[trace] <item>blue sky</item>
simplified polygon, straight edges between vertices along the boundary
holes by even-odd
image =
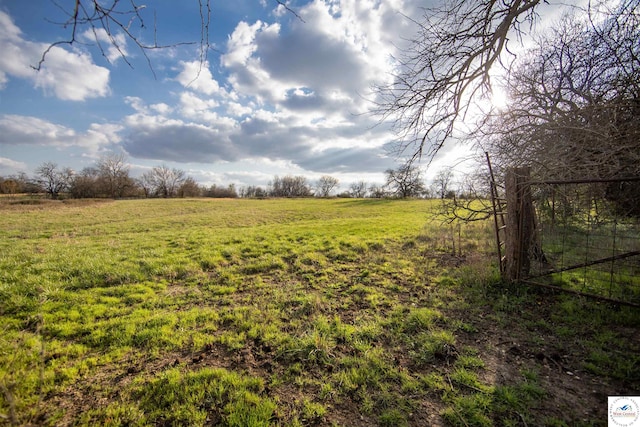
[[[31,175],[37,166],[46,160],[79,171],[107,153],[126,153],[133,177],[160,163],[182,169],[202,184],[266,185],[274,175],[304,175],[312,182],[323,174],[338,177],[344,190],[354,181],[383,182],[385,170],[397,166],[397,159],[384,148],[395,138],[389,127],[371,114],[374,85],[390,81],[399,47],[415,32],[407,16],[420,17],[424,0],[290,0],[289,7],[299,15],[300,19],[273,0],[211,1],[210,48],[205,64],[199,61],[200,15],[198,0],[149,0],[141,13],[146,26],[143,30],[135,19],[129,28],[142,42],[153,44],[155,15],[158,43],[170,45],[182,42],[197,42],[148,52],[153,71],[136,45],[114,30],[114,34],[132,67],[105,41],[102,32],[92,33],[87,26],[78,28],[76,44],[53,47],[39,72],[32,69],[51,42],[68,39],[71,30],[55,23],[65,21],[65,16],[52,0],[0,0],[0,117],[0,175],[5,176],[23,171]],[[467,149],[445,151],[431,166],[426,176],[432,176]],[[102,52],[96,45],[96,36],[102,43]],[[59,1],[59,5],[73,5],[71,1]]]

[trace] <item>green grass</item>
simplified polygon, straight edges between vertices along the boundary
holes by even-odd
[[[594,217],[583,217],[579,216],[572,221],[561,221],[555,224],[545,223],[549,220],[543,216],[539,238],[548,263],[541,266],[534,264],[532,268],[532,275],[540,274],[551,266],[555,269],[567,268],[640,250],[640,224],[636,218],[606,218],[597,223]],[[637,279],[640,272],[636,256],[563,271],[537,280],[542,281],[546,280],[552,284],[582,292],[629,302],[636,304],[640,303],[640,287]]]
[[[200,425],[255,426],[350,425],[351,421],[380,426],[426,425],[433,416],[450,425],[515,425],[524,419],[531,425],[544,424],[544,416],[528,408],[541,406],[547,395],[534,371],[504,379],[492,374],[495,362],[478,337],[490,318],[492,327],[516,332],[529,325],[566,338],[572,330],[575,348],[585,348],[582,368],[589,374],[636,381],[639,369],[634,344],[614,347],[619,334],[611,331],[612,324],[630,328],[639,317],[626,309],[612,314],[582,301],[558,298],[540,319],[537,293],[502,287],[493,263],[490,221],[463,226],[459,234],[431,216],[434,201],[308,200],[142,200],[101,203],[50,203],[43,205],[1,205],[0,253],[0,425]],[[583,320],[587,311],[592,314],[588,326]]]

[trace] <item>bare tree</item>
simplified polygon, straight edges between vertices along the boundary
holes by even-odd
[[[241,187],[240,196],[244,198],[263,198],[268,197],[268,192],[263,187],[250,185],[250,186]]]
[[[497,163],[505,165],[532,164],[534,177],[550,179],[603,178],[636,175],[640,173],[640,61],[640,18],[638,1],[626,1],[599,21],[584,22],[568,16],[537,42],[537,46],[516,64],[506,80],[511,101],[510,108],[489,120],[485,129],[490,151]]]
[[[112,153],[103,156],[97,161],[96,166],[107,196],[113,198],[123,197],[125,195],[127,188],[133,187],[134,184],[129,175],[129,166],[126,162],[126,156],[122,153]]]
[[[373,185],[370,185],[368,190],[371,198],[375,198],[378,199],[382,198],[387,197],[388,194],[384,187],[380,185],[376,184],[371,184]]]
[[[436,196],[441,199],[452,198],[450,193],[451,191],[450,187],[453,177],[453,170],[450,168],[444,168],[438,172],[433,181],[433,190]]]
[[[155,185],[155,181],[151,172],[152,171],[147,171],[143,175],[136,179],[137,186],[142,189],[142,191],[145,197],[150,197],[154,196]]]
[[[74,172],[70,168],[58,169],[57,163],[49,162],[45,162],[36,169],[37,181],[52,199],[58,199],[60,193],[68,188]]]
[[[311,196],[312,192],[308,184],[307,179],[303,176],[294,176],[288,175],[284,177],[275,176],[270,185],[270,194],[274,197],[306,197]]]
[[[214,184],[203,192],[205,197],[220,198],[237,198],[238,196],[235,185],[230,183],[227,187]],[[245,197],[252,197],[250,196],[242,196]]]
[[[390,169],[385,172],[386,176],[386,187],[389,188],[394,195],[401,198],[416,197],[423,195],[426,189],[422,176],[422,171],[417,165],[410,163],[406,163],[395,169]]]
[[[454,134],[455,126],[459,119],[464,117],[475,97],[486,96],[490,93],[492,68],[497,64],[501,65],[503,51],[508,51],[508,41],[519,39],[525,28],[531,27],[536,20],[536,12],[541,4],[546,3],[541,0],[445,0],[442,5],[425,9],[422,21],[414,21],[419,29],[411,44],[398,59],[400,63],[399,72],[391,84],[377,88],[381,98],[375,110],[384,118],[392,121],[399,136],[398,151],[408,156],[411,162],[426,155],[432,158]]]
[[[350,185],[350,193],[351,197],[358,198],[363,198],[366,196],[367,190],[367,183],[364,181],[357,181],[359,182],[355,182]]]
[[[174,168],[170,168],[165,165],[153,167],[150,171],[143,174],[140,181],[145,193],[144,194],[157,196],[165,198],[175,197],[179,188],[186,179],[186,173],[182,170]]]
[[[449,182],[445,185],[446,189],[443,193],[443,187],[439,185],[435,188],[438,196],[445,195],[434,211],[435,218],[440,218],[449,223],[459,220],[466,222],[481,221],[488,219],[493,215],[490,192],[488,174],[486,170],[486,165],[481,166],[479,164],[476,170],[462,176],[457,184],[457,191],[451,189],[451,183]],[[446,170],[441,171],[446,174]]]
[[[191,177],[186,177],[180,185],[177,190],[177,196],[182,198],[197,197],[202,196],[203,192],[203,188]]]
[[[316,194],[320,197],[325,197],[325,198],[330,196],[332,191],[339,185],[339,180],[336,178],[328,175],[324,175],[318,179],[316,186]]]
[[[29,193],[36,193],[42,190],[38,185],[29,178],[25,172],[19,172],[18,174],[5,177],[0,177],[0,193],[6,194]]]
[[[94,198],[100,196],[100,171],[95,167],[86,167],[79,173],[74,175],[69,186],[69,192],[72,198]]]
[[[458,136],[468,136],[470,132],[463,132],[461,124],[476,101],[491,94],[492,76],[501,71],[509,75],[513,61],[519,58],[515,54],[514,43],[520,43],[525,34],[531,34],[542,8],[551,6],[580,14],[592,31],[591,41],[597,38],[599,44],[591,44],[595,51],[609,50],[608,63],[629,64],[629,60],[637,61],[638,0],[590,0],[585,7],[570,3],[538,0],[444,0],[440,5],[424,9],[423,19],[415,22],[419,30],[399,58],[399,71],[391,84],[378,88],[379,100],[376,110],[383,119],[392,121],[399,136],[397,149],[412,161],[426,155],[431,158],[449,141]],[[637,77],[632,74],[617,75],[614,81],[638,82]],[[578,64],[578,62],[564,62],[562,68]],[[553,96],[554,92],[545,92]]]

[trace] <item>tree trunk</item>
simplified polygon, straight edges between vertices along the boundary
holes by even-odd
[[[528,182],[530,178],[530,167],[525,167],[508,169],[506,174],[505,181],[507,204],[505,250],[506,263],[505,272],[506,279],[513,282],[528,277],[531,265],[530,254],[532,248],[535,244],[535,212],[533,207],[531,191]]]

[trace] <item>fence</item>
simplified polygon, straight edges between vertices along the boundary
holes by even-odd
[[[530,181],[528,168],[510,169],[505,178],[505,198],[498,197],[498,187],[493,183],[492,192],[496,222],[496,235],[503,276],[510,281],[521,281],[573,293],[640,307],[640,177],[602,180],[589,179],[565,181]]]

